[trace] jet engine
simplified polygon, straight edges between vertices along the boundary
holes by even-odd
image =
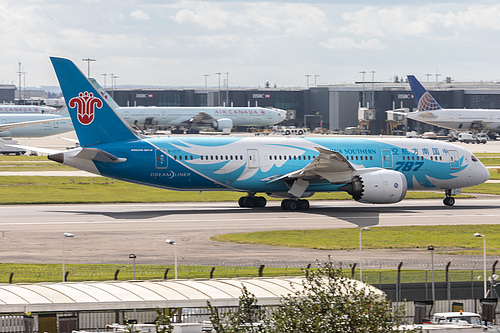
[[[231,119],[225,118],[220,118],[222,119],[215,120],[212,125],[215,130],[220,130],[229,129],[229,131],[231,130],[233,126],[233,122]]]
[[[395,203],[400,201],[405,197],[407,190],[407,181],[405,176],[401,172],[390,170],[378,170],[370,172],[364,173],[357,175],[352,178],[352,182],[340,187],[339,189],[347,192],[357,201],[364,203],[384,204],[391,203]]]

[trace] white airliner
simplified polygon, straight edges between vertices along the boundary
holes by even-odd
[[[408,119],[414,120],[441,127],[459,131],[480,130],[489,130],[497,132],[500,130],[500,109],[443,109],[430,93],[427,91],[413,75],[408,75],[408,79],[417,105],[417,111],[408,113],[393,112],[406,115]]]
[[[0,105],[0,114],[5,114],[3,113],[12,114],[40,114],[55,113],[57,109],[50,107],[46,106],[30,105],[12,105],[6,104],[4,105]]]
[[[13,113],[0,113],[0,137],[40,137],[59,134],[73,130],[71,119],[66,106],[60,112],[56,113]]]
[[[194,134],[198,133],[200,129],[210,128],[227,133],[229,133],[234,126],[255,126],[257,127],[274,125],[283,121],[286,117],[286,110],[257,107],[138,107],[120,107],[98,83],[96,80],[91,78],[90,80],[96,89],[128,124],[133,125],[141,129],[147,125],[157,125],[161,126],[176,127],[170,132],[173,134],[183,134],[185,129],[187,134]]]

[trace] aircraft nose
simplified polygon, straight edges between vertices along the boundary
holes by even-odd
[[[277,113],[278,111],[279,116],[282,120],[286,119],[287,111],[280,109],[276,109]]]
[[[490,174],[489,170],[485,167],[483,165],[484,179],[482,182],[483,183],[489,180],[490,178]]]

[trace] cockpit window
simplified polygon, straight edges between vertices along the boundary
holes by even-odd
[[[480,161],[476,158],[478,157],[475,157],[473,154],[471,158],[473,162],[477,162]]]

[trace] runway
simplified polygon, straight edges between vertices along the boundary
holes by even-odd
[[[266,246],[223,243],[211,241],[210,237],[218,234],[272,230],[373,227],[382,226],[416,225],[497,224],[500,213],[500,201],[495,199],[458,199],[455,207],[445,207],[440,200],[407,200],[391,205],[366,205],[351,201],[312,201],[310,210],[305,212],[283,211],[279,206],[279,202],[270,202],[265,209],[253,209],[239,208],[236,203],[101,204],[75,205],[57,205],[1,206],[0,233],[0,247],[2,262],[57,263],[61,262],[63,233],[68,231],[76,236],[65,240],[65,259],[68,263],[81,264],[85,263],[130,264],[129,253],[137,254],[137,264],[173,264],[173,248],[164,242],[169,237],[177,242],[179,264],[204,265],[228,264],[247,265],[263,263],[267,265],[288,265],[325,259],[331,254],[334,260],[346,263],[358,261],[358,251],[332,251],[286,248]],[[382,251],[364,251],[365,266],[390,268],[402,260],[416,268],[428,262],[428,250],[422,249],[411,251],[392,250]],[[463,266],[482,267],[482,256],[460,257]],[[451,260],[457,261],[457,256],[436,256],[436,262]],[[498,259],[489,256],[488,261]]]

